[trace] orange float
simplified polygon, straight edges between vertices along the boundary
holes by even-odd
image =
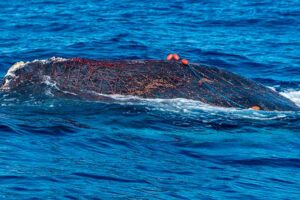
[[[177,61],[180,59],[179,55],[177,54],[173,54],[173,59]]]
[[[168,54],[167,59],[169,61],[171,61],[173,58],[173,54]]]
[[[253,106],[250,108],[257,111],[262,109],[258,106]]]
[[[188,65],[189,61],[186,59],[182,59],[182,61],[181,61],[183,65]]]

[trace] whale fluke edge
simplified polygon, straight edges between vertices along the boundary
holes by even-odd
[[[138,96],[144,98],[161,98],[166,99],[179,98],[183,98],[200,101],[211,105],[223,107],[234,107],[245,109],[254,107],[268,111],[299,111],[300,109],[296,104],[271,89],[264,86],[254,81],[216,67],[209,66],[201,64],[192,64],[184,65],[176,61],[150,60],[95,60],[79,58],[66,59],[53,57],[47,60],[37,60],[30,62],[18,62],[11,67],[3,79],[0,90],[4,92],[16,91],[21,93],[42,85],[46,82],[51,82],[57,89],[67,93],[74,94],[83,99],[89,99],[96,100],[101,99],[100,94],[109,95],[114,94]]]

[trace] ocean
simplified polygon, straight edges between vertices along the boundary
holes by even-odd
[[[258,111],[216,107],[186,99],[144,99],[133,97],[115,97],[113,102],[89,101],[61,98],[50,95],[45,91],[46,98],[30,94],[12,97],[0,93],[0,199],[223,199],[300,199],[300,112]],[[202,1],[188,0],[184,1],[90,0],[13,0],[0,2],[0,78],[4,76],[11,65],[18,61],[31,61],[37,59],[46,59],[54,56],[66,58],[79,57],[94,59],[165,59],[169,53],[176,53],[192,62],[213,65],[254,80],[279,92],[300,106],[300,4],[298,0],[281,1],[261,0],[246,1],[240,0],[218,1],[214,0]]]

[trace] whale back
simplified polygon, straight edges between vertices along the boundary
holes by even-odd
[[[75,94],[85,99],[99,99],[103,95],[109,95],[114,94],[140,96],[146,98],[184,98],[201,101],[208,104],[225,107],[249,108],[253,106],[258,106],[263,110],[299,110],[299,108],[291,101],[272,90],[262,85],[251,80],[215,67],[199,64],[194,64],[184,65],[175,61],[142,60],[138,61],[101,61],[77,58],[62,60],[49,60],[46,62],[32,62],[16,70],[13,75],[19,78],[13,82],[13,88],[21,88],[25,85],[38,85],[42,83],[50,83],[60,90],[69,93]]]

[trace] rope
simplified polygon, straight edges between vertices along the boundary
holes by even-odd
[[[226,99],[224,100],[230,102],[240,108],[245,108],[245,107],[233,101],[224,95],[220,94],[218,94],[222,97],[224,98],[222,99]],[[188,65],[189,68],[196,77],[200,80],[203,78],[205,77],[200,77],[200,75],[193,69],[191,65]],[[212,90],[217,93],[217,91],[213,88],[207,84],[205,85],[211,90]]]

